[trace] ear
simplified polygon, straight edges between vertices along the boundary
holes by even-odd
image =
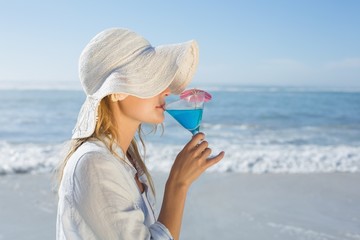
[[[120,93],[116,93],[118,94],[111,94],[111,100],[114,102],[120,101],[125,99],[128,95],[126,94]]]

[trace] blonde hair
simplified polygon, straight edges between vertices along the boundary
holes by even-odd
[[[103,142],[107,147],[112,154],[117,157],[120,161],[124,161],[113,149],[114,144],[119,137],[117,134],[118,133],[117,128],[113,123],[114,123],[110,108],[110,94],[101,100],[98,109],[98,118],[95,130],[91,137],[72,140],[70,144],[70,147],[63,161],[62,160],[56,170],[57,181],[58,187],[62,179],[65,167],[69,159],[72,155],[82,144],[91,139],[97,139]],[[134,163],[136,167],[141,167],[137,170],[143,171],[146,175],[149,181],[152,192],[155,194],[155,190],[152,178],[144,162],[139,149],[136,137],[134,137],[126,153],[127,156],[131,158]],[[137,136],[140,141],[144,151],[143,155],[145,156],[145,152],[146,150],[144,142],[142,138],[142,129],[140,125],[137,131]],[[105,141],[103,138],[104,135],[109,141]]]

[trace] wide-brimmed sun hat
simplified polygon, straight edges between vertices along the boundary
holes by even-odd
[[[86,99],[80,110],[77,122],[73,132],[72,139],[84,138],[89,137],[93,134],[96,126],[98,107],[101,99],[108,95],[115,93],[119,94],[124,98],[129,95],[135,96],[141,98],[150,98],[159,94],[169,87],[172,94],[180,94],[185,88],[191,80],[198,64],[198,44],[193,40],[182,43],[165,45],[154,47],[145,39],[138,34],[130,30],[121,28],[112,28],[103,31],[96,35],[86,46],[80,56],[79,63],[79,75],[81,83],[86,95]]]

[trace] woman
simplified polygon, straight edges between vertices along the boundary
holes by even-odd
[[[176,158],[165,187],[163,203],[157,220],[155,214],[154,188],[149,174],[139,152],[135,137],[140,135],[142,123],[161,124],[164,119],[164,105],[166,96],[182,92],[193,76],[198,62],[198,49],[195,41],[172,45],[152,47],[149,42],[139,35],[127,29],[112,28],[99,33],[90,41],[81,54],[79,62],[79,76],[87,97],[81,109],[73,133],[70,151],[58,170],[60,178],[59,197],[57,220],[57,239],[179,239],[183,210],[187,192],[190,186],[207,168],[221,160],[224,155],[223,151],[215,157],[209,158],[211,151],[202,133],[195,135],[185,146]]]

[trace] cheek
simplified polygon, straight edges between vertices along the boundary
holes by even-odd
[[[147,112],[147,120],[146,118],[147,123],[158,124],[163,122],[165,117],[164,116],[164,111],[162,109],[156,108],[151,108],[153,109],[149,109],[145,110],[144,108],[144,114],[146,110]]]
[[[155,105],[152,104],[140,104],[131,109],[131,114],[134,119],[144,123],[157,124],[162,123],[164,120],[164,111],[153,106]]]

